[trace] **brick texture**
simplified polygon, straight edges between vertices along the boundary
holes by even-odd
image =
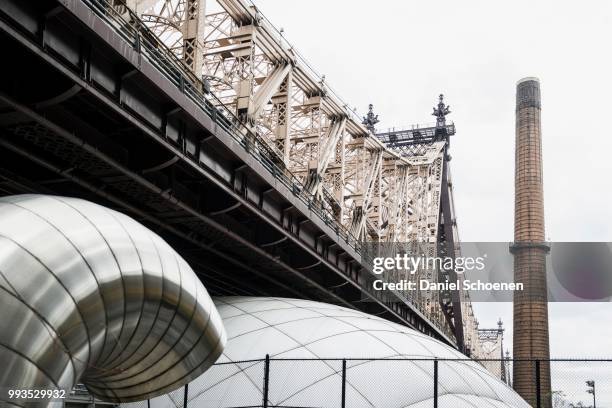
[[[549,359],[549,343],[546,268],[545,262],[548,249],[545,242],[542,164],[541,131],[540,114],[541,110],[539,82],[534,79],[519,81],[517,86],[516,117],[515,172],[515,215],[513,252],[514,256],[514,274],[515,282],[523,282],[525,291],[517,291],[514,296],[513,351],[514,359]],[[532,406],[536,407],[536,368],[534,362],[514,362],[513,383],[515,390]],[[540,386],[541,406],[547,408],[552,407],[550,376],[550,366],[548,362],[540,362]]]

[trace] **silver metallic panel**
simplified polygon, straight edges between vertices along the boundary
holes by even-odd
[[[83,382],[97,398],[119,402],[143,400],[169,392],[196,378],[213,364],[221,354],[226,342],[226,336],[220,317],[208,293],[187,263],[160,237],[125,215],[81,199],[38,195],[21,195],[0,198],[0,311],[12,318],[0,321],[0,385],[17,389],[70,389],[78,382]],[[7,395],[0,395],[0,405],[17,401],[2,401]]]

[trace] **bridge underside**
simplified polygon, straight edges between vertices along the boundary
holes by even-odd
[[[0,39],[5,57],[4,72],[0,82],[0,194],[43,193],[81,197],[127,213],[160,234],[188,261],[214,295],[254,295],[300,297],[334,303],[368,312],[408,325],[453,345],[456,341],[426,319],[416,308],[389,293],[385,298],[370,289],[356,243],[316,213],[316,204],[305,200],[273,161],[266,160],[264,147],[242,134],[238,138],[225,118],[205,98],[199,106],[188,95],[191,89],[171,83],[136,47],[128,47],[122,38],[79,1],[69,2],[70,10],[56,1],[25,2],[10,0],[0,5]]]

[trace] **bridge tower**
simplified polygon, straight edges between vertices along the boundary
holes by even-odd
[[[511,251],[514,255],[514,280],[524,284],[524,291],[514,291],[514,306],[513,349],[515,360],[513,375],[514,388],[526,401],[535,406],[537,398],[536,385],[536,371],[539,371],[541,407],[551,407],[550,365],[548,361],[541,361],[538,368],[535,362],[525,360],[549,360],[548,307],[547,303],[546,256],[549,249],[545,242],[541,134],[540,117],[541,111],[539,79],[530,77],[522,79],[517,83],[516,98],[516,141],[515,164],[515,210],[514,243],[511,247]]]
[[[435,179],[435,206],[431,206],[430,210],[436,213],[429,213],[427,230],[431,233],[426,242],[433,243],[428,250],[434,250],[437,256],[446,257],[454,257],[459,255],[459,248],[455,244],[459,241],[453,199],[452,182],[450,176],[450,163],[451,157],[449,153],[450,137],[455,134],[455,126],[451,121],[447,121],[446,116],[451,113],[450,106],[444,103],[444,94],[439,94],[438,103],[433,109],[432,115],[436,117],[436,125],[421,126],[415,125],[410,128],[398,130],[390,129],[386,132],[375,133],[377,137],[390,149],[405,157],[412,158],[427,155],[427,150],[437,145],[442,145],[437,161],[437,166],[433,172],[428,167],[430,182]],[[459,291],[441,291],[436,299],[443,318],[451,329],[459,349],[465,353],[469,353],[465,338],[466,325],[462,311],[462,298],[463,294]],[[454,282],[459,278],[453,270],[439,270],[437,280],[441,282],[446,281]],[[371,104],[369,111],[363,122],[372,132],[378,120],[378,116],[373,114]],[[428,279],[436,279],[432,275]]]

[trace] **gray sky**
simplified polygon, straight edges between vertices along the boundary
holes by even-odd
[[[514,96],[516,81],[525,76],[538,76],[541,82],[547,238],[556,241],[612,241],[611,170],[612,133],[607,121],[612,109],[609,99],[612,94],[612,62],[610,47],[612,36],[612,1],[533,1],[449,0],[427,1],[401,0],[310,0],[303,2],[280,0],[254,0],[263,13],[277,26],[285,28],[285,36],[310,62],[349,105],[363,113],[370,102],[382,119],[378,129],[433,121],[431,110],[439,93],[444,93],[453,112],[450,117],[457,125],[457,134],[451,142],[452,168],[460,233],[463,241],[511,241],[513,226]],[[612,305],[608,303],[550,304],[551,355],[559,357],[609,356],[612,342]],[[481,326],[494,326],[498,316],[511,328],[511,304],[490,304],[476,306]],[[506,344],[511,345],[511,330],[507,330]]]

